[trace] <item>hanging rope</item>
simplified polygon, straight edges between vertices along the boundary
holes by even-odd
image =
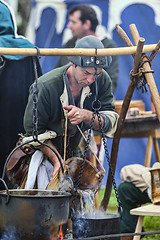
[[[137,73],[134,74],[133,71],[133,69],[131,70],[129,75],[131,80],[132,80],[135,85],[136,83],[136,88],[142,90],[142,93],[147,92],[147,90],[146,86],[147,82],[145,76],[146,73],[154,73],[154,70],[144,71],[143,66],[146,62],[148,62],[151,68],[151,60],[146,54],[142,54],[141,60]],[[140,86],[137,85],[140,84]],[[145,61],[144,59],[145,57]]]
[[[64,158],[63,159],[65,163],[66,157],[66,150],[67,146],[66,148],[67,144],[67,128],[68,118],[66,113],[65,120],[65,127],[64,140]]]

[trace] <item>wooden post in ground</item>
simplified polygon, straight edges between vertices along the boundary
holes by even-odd
[[[118,123],[117,129],[113,139],[111,155],[111,160],[110,160],[113,172],[113,174],[115,173],[116,163],[118,152],[120,137],[122,129],[129,105],[135,88],[137,83],[136,80],[134,81],[131,80],[128,87],[122,106]],[[100,208],[103,208],[105,211],[106,209],[109,201],[112,188],[112,179],[111,172],[109,169],[109,172],[107,182],[103,199],[101,203]],[[135,53],[134,61],[133,74],[137,73],[142,54],[143,47],[145,42],[144,38],[140,38],[138,45],[136,55]]]

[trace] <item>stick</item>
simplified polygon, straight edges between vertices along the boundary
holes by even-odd
[[[116,29],[119,34],[120,36],[121,34],[121,37],[128,47],[132,47],[134,45],[132,43],[123,29],[117,24],[116,25]]]
[[[56,48],[52,49],[41,48],[39,49],[41,57],[42,56],[72,56],[76,55],[81,56],[109,56],[122,55],[126,55],[135,54],[137,49],[137,47],[135,46],[131,46],[127,47],[115,48],[97,49],[97,54],[95,50],[96,49],[85,49],[81,48],[77,49],[73,48],[57,49]],[[7,55],[33,56],[37,56],[37,49],[33,48],[0,48],[0,55]],[[145,45],[143,49],[143,53],[151,52],[155,49],[156,45],[157,44],[152,44],[148,45]]]
[[[138,45],[138,43],[140,36],[136,27],[135,24],[130,24],[129,27],[133,40],[136,46]]]
[[[113,175],[115,172],[116,164],[118,152],[119,144],[122,128],[124,124],[125,119],[134,90],[136,86],[136,81],[132,82],[134,81],[131,80],[128,87],[122,106],[118,122],[117,129],[114,136],[112,145],[111,158],[110,160],[113,172]],[[100,208],[102,208],[106,211],[110,197],[112,188],[112,180],[111,171],[109,171],[108,177],[105,190],[104,196],[101,203]],[[145,41],[144,38],[140,38],[138,45],[136,54],[134,60],[133,72],[134,74],[137,72],[141,58],[144,44]],[[123,37],[123,31],[119,32]]]
[[[68,118],[66,113],[65,120],[65,127],[64,140],[64,163],[66,159],[66,152],[67,138],[67,126]]]
[[[119,34],[125,43],[128,47],[133,47],[133,44],[132,43],[123,29],[117,24],[116,25],[116,29]],[[132,54],[133,58],[135,54]]]
[[[156,46],[154,50],[152,52],[149,58],[151,62],[155,56],[156,55],[160,48],[160,39]]]

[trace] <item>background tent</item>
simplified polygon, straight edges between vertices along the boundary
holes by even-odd
[[[80,4],[91,4],[95,9],[98,15],[100,21],[100,25],[97,30],[101,35],[105,34],[113,39],[118,47],[127,47],[118,34],[115,28],[115,24],[119,24],[129,36],[133,43],[129,29],[129,25],[133,23],[136,25],[141,37],[145,37],[145,44],[156,44],[160,38],[160,4],[158,0],[153,0],[147,1],[143,0],[139,1],[131,0],[109,0],[80,0],[76,1],[70,0],[62,1],[60,0],[38,1],[33,0],[32,3],[32,9],[27,33],[27,37],[40,48],[61,48],[64,42],[71,37],[70,32],[66,28],[68,20],[68,10],[75,5]],[[145,152],[147,139],[121,139],[119,149],[116,172],[115,177],[118,185],[120,182],[120,169],[127,164],[137,163],[144,164]],[[129,84],[129,74],[133,66],[133,59],[131,55],[127,55],[123,56],[119,56],[119,62],[120,66],[118,84],[115,94],[115,100],[123,100]],[[147,111],[151,110],[150,92],[147,86],[148,91],[142,94],[141,90],[136,89],[133,96],[132,100],[142,100],[145,104],[145,110]],[[43,72],[45,73],[53,69],[58,58],[57,56],[51,57],[46,57],[42,56],[40,60]],[[160,53],[158,53],[152,63],[152,69],[156,71],[153,75],[159,92],[160,90],[160,83],[159,79],[160,71]],[[110,150],[112,140],[108,140],[108,145]],[[156,161],[153,153],[152,162]],[[107,164],[105,160],[105,167]],[[106,178],[103,183],[106,181]]]

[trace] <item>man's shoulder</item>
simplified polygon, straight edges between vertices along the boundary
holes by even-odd
[[[56,68],[46,73],[42,76],[39,78],[39,82],[46,86],[47,85],[51,84],[49,83],[57,82],[61,79],[63,79],[63,76],[67,69],[70,65],[71,64],[68,64],[61,67],[57,68]]]
[[[105,69],[102,69],[102,78],[108,81],[111,81],[110,77],[108,73]]]
[[[64,44],[64,46],[62,47],[67,48],[74,48],[77,40],[78,39],[74,37],[70,39]]]
[[[106,37],[105,37],[101,40],[105,48],[112,48],[116,47],[116,45],[114,41],[110,38]]]

